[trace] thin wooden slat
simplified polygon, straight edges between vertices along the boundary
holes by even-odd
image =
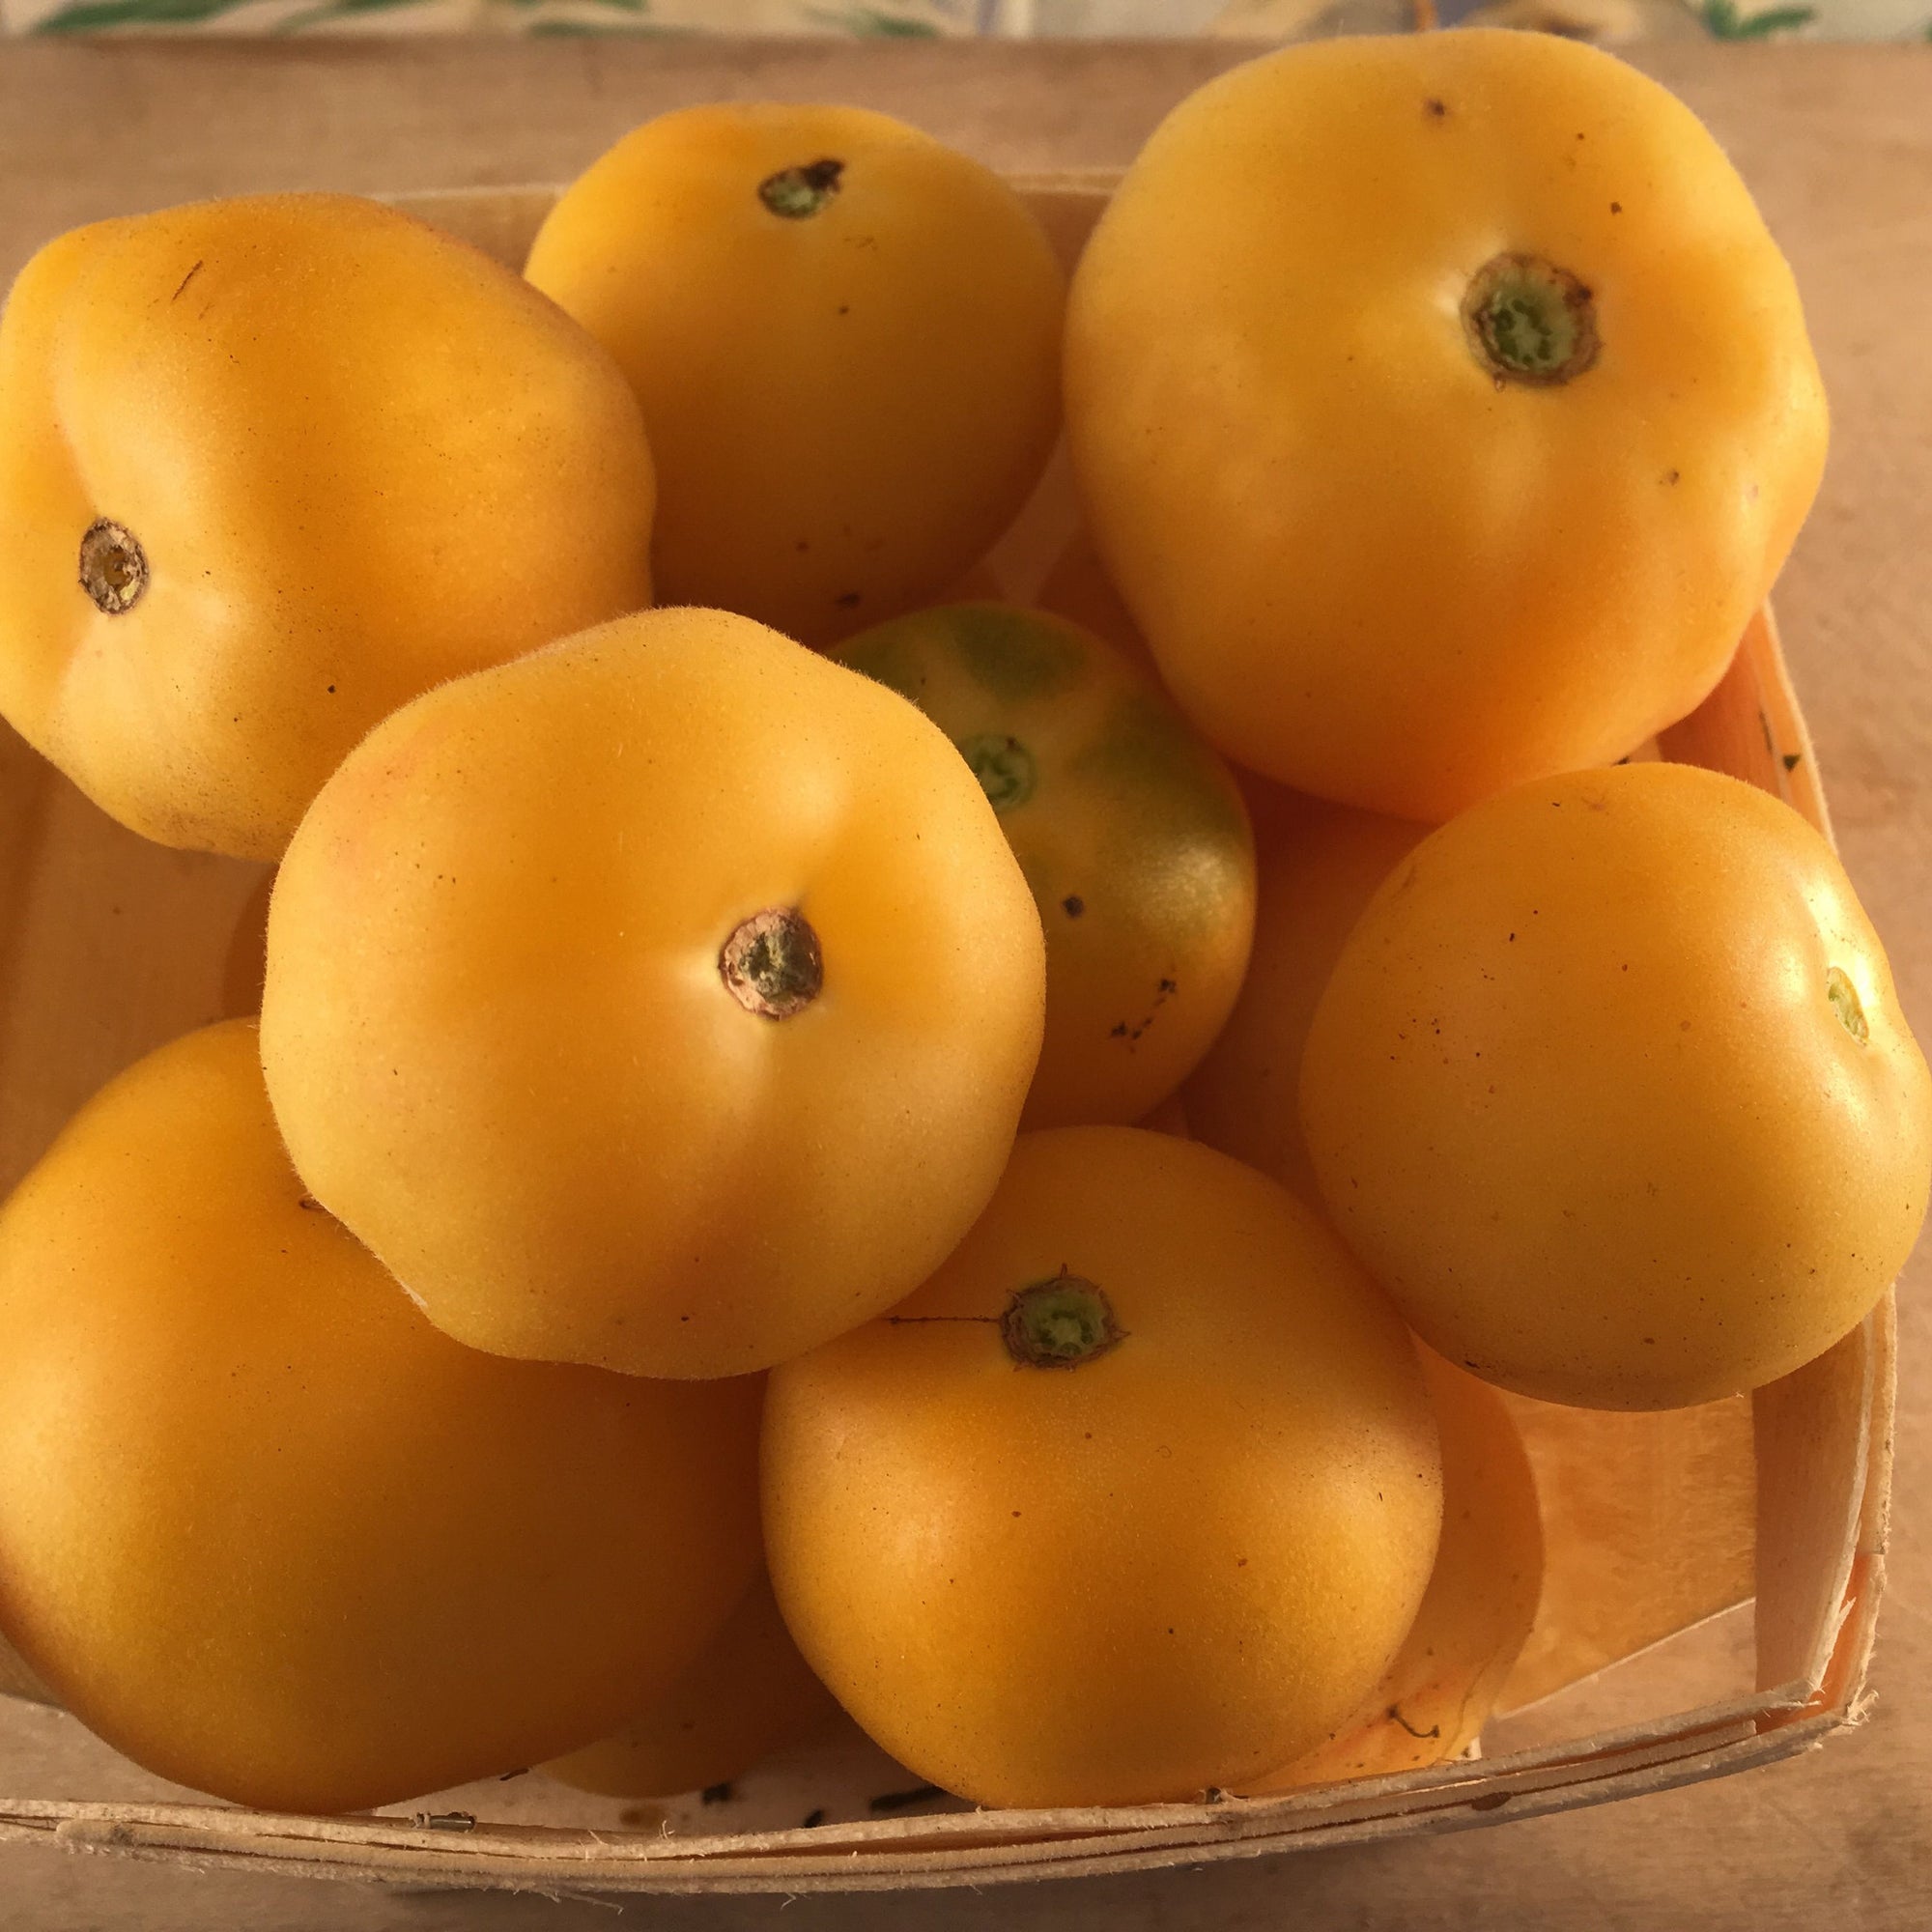
[[[49,769],[39,805],[39,831],[7,910],[18,937],[0,994],[0,1189],[11,1189],[71,1114],[109,1078],[156,1046],[220,1016],[228,942],[240,911],[263,868],[256,864],[156,846],[115,822]]]
[[[1763,722],[1768,735],[1776,748],[1783,797],[1835,846],[1832,822],[1809,729],[1801,710],[1782,651],[1775,613],[1767,605],[1747,630],[1740,649],[1754,665]]]
[[[1761,1513],[1758,1541],[1755,1626],[1759,1686],[1783,1688],[1794,1702],[1806,1703],[1823,1684],[1839,1637],[1839,1620],[1851,1584],[1861,1509],[1877,1352],[1868,1321],[1822,1357],[1753,1395]]]
[[[1662,755],[1671,761],[1701,765],[1744,779],[1779,797],[1787,797],[1789,785],[1777,744],[1773,737],[1764,696],[1761,653],[1749,647],[1751,638],[1767,635],[1769,618],[1763,611],[1755,614],[1720,681],[1706,700],[1682,721],[1657,733]]]
[[[566,1856],[529,1846],[418,1833],[358,1847],[338,1838],[264,1829],[279,1822],[179,1806],[190,1819],[161,1816],[169,1807],[47,1806],[35,1818],[0,1809],[0,1839],[51,1835],[71,1848],[311,1872],[441,1886],[611,1891],[782,1890],[792,1892],[942,1886],[1189,1863],[1492,1823],[1504,1810],[1520,1817],[1656,1789],[1807,1747],[1808,1737],[1764,1740],[1747,1722],[1685,1743],[1684,1748],[1630,1753],[1560,1768],[1566,1775],[1520,1777],[1499,1789],[1493,1779],[1473,1779],[1420,1805],[1361,1799],[1330,1807],[1254,1807],[1274,1815],[1242,1818],[1231,1808],[1218,1830],[1183,1832],[1154,1826],[1041,1844],[1037,1839],[986,1843],[908,1859],[816,1850],[795,1857],[749,1858],[728,1853],[697,1860],[652,1846],[582,1843]]]
[[[1546,1554],[1544,1592],[1534,1626],[1498,1701],[1498,1716],[1520,1711],[1751,1597],[1757,1500],[1751,1407],[1745,1398],[1653,1413],[1593,1412],[1505,1395],[1532,1461],[1544,1511]]]

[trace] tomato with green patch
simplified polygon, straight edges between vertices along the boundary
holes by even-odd
[[[1150,680],[1099,637],[1058,616],[988,603],[964,603],[916,613],[871,629],[838,647],[840,661],[909,697],[948,734],[981,782],[1034,894],[1047,940],[1046,1037],[1022,1122],[1026,1126],[1132,1122],[1171,1094],[1207,1050],[1231,1010],[1247,966],[1255,909],[1255,851],[1245,808],[1233,776]]]

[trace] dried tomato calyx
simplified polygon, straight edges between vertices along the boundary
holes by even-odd
[[[1005,733],[983,733],[962,740],[957,745],[997,813],[1021,806],[1033,795],[1037,780],[1037,763],[1024,743]]]
[[[109,615],[122,614],[138,602],[149,582],[150,567],[141,544],[125,526],[104,518],[95,521],[84,533],[79,548],[78,582],[99,610]]]
[[[1464,328],[1477,358],[1498,384],[1513,383],[1533,386],[1558,386],[1586,372],[1596,361],[1601,348],[1592,291],[1571,272],[1533,255],[1502,252],[1484,265],[1471,279],[1461,308]]]
[[[1849,975],[1841,967],[1829,967],[1826,977],[1826,994],[1835,1017],[1853,1037],[1862,1043],[1869,1040],[1869,1023],[1857,989]]]
[[[1001,1319],[1002,1339],[1009,1355],[1021,1366],[1044,1368],[1074,1368],[1110,1350],[1125,1338],[1105,1293],[1096,1285],[1063,1268],[1058,1275],[1016,1291]]]
[[[771,1019],[787,1019],[800,1013],[815,1000],[823,986],[823,959],[817,933],[795,908],[770,908],[750,916],[733,930],[721,949],[717,967],[724,986],[747,1010]]]
[[[822,158],[810,163],[784,168],[765,178],[756,189],[761,202],[773,213],[786,219],[805,219],[819,213],[838,191],[845,163],[836,158]]]

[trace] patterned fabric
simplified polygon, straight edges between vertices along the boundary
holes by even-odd
[[[1932,0],[0,0],[0,34],[196,33],[229,35],[464,33],[534,36],[823,35],[853,37],[1153,37],[1203,35],[1273,42],[1352,32],[1407,30],[1438,18],[1545,29],[1609,44],[1664,37],[1705,36],[1725,39],[1932,40]]]
[[[518,36],[727,34],[731,35],[937,36],[989,32],[991,6],[975,0],[0,0],[0,31],[14,34],[89,34],[130,31],[194,32],[225,35],[469,33]]]

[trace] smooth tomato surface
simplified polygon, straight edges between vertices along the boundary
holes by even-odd
[[[1254,825],[1258,869],[1255,936],[1248,971],[1227,1022],[1182,1090],[1189,1130],[1195,1137],[1272,1176],[1317,1206],[1321,1198],[1302,1138],[1299,1106],[1300,1065],[1309,1026],[1337,958],[1356,921],[1387,874],[1427,832],[1420,824],[1323,802],[1250,778],[1243,786]]]
[[[150,838],[263,859],[278,856],[317,788],[368,728],[425,688],[648,604],[654,472],[636,401],[608,354],[510,270],[413,217],[355,196],[293,194],[213,201],[83,227],[51,242],[21,271],[0,327],[0,712],[104,809]]]
[[[1234,778],[1152,683],[1094,633],[1046,613],[978,602],[921,611],[875,628],[838,646],[838,659],[907,696],[945,731],[980,779],[1033,892],[1046,941],[1046,1023],[1041,1054],[1022,1121],[1027,1127],[1134,1122],[1173,1092],[1219,1031],[1243,981],[1254,914],[1254,852],[1245,810]]]
[[[809,1735],[831,1719],[838,1707],[800,1655],[778,1609],[767,1576],[761,1571],[708,1647],[660,1698],[606,1739],[544,1764],[540,1769],[567,1785],[605,1795],[645,1797],[679,1794],[731,1781],[772,1752]]]
[[[984,1206],[1005,1163],[1038,1053],[1045,983],[1042,940],[1031,895],[978,781],[941,732],[895,695],[738,615],[668,609],[642,613],[429,694],[381,725],[331,778],[280,867],[270,906],[262,1042],[276,1117],[308,1187],[405,1280],[445,1333],[497,1352],[681,1377],[747,1373],[804,1350],[896,1301],[935,1267]]]
[[[1618,758],[1710,692],[1787,553],[1816,491],[1828,438],[1825,403],[1791,272],[1722,150],[1684,104],[1612,55],[1545,34],[1464,31],[1318,41],[1272,53],[1215,78],[1180,104],[1146,143],[1084,252],[1069,298],[1065,368],[1067,440],[1097,549],[1181,706],[1231,759],[1298,789],[1432,824],[1517,781]]]
[[[1480,1736],[1536,1619],[1543,1571],[1543,1537],[1538,1493],[1530,1462],[1505,1401],[1495,1390],[1423,1348],[1419,1350],[1439,1430],[1443,1489],[1442,1531],[1427,1592],[1399,1653],[1362,1708],[1321,1747],[1245,1788],[1253,1795],[1417,1768],[1456,1758]]]
[[[370,1253],[306,1195],[278,1140],[262,1085],[253,1023],[231,1021],[175,1041],[122,1075],[83,1109],[0,1213],[0,1628],[82,1721],[151,1772],[242,1804],[304,1812],[360,1809],[518,1768],[604,1733],[670,1686],[711,1638],[756,1566],[756,1382],[656,1383],[584,1368],[502,1361],[440,1335]]]
[[[1045,462],[1059,423],[1058,361],[1065,281],[1043,229],[1015,192],[987,168],[897,120],[859,108],[761,103],[705,105],[664,115],[628,134],[563,194],[532,245],[526,274],[611,349],[641,401],[662,487],[653,552],[662,600],[741,611],[810,643],[823,643],[937,596],[987,549],[1020,507]]]
[[[1923,1216],[1932,1159],[1932,1079],[1899,1008],[1884,952],[1827,842],[1786,805],[1742,781],[1690,766],[1645,762],[1534,783],[1492,801],[1430,835],[1384,883],[1348,941],[1317,1010],[1303,1055],[1301,1095],[1306,1145],[1334,1224],[1427,1342],[1487,1379],[1551,1402],[1632,1408],[1682,1406],[1760,1386],[1819,1354],[1862,1320],[1905,1261]]]
[[[1421,1601],[1435,1548],[1442,1496],[1435,1422],[1408,1335],[1316,1215],[1276,1184],[1208,1148],[1133,1128],[1085,1126],[1023,1135],[994,1203],[932,1280],[891,1314],[772,1374],[762,1451],[767,1554],[777,1597],[804,1655],[870,1736],[925,1778],[984,1804],[1070,1805],[1179,1800],[1261,1775],[1325,1736],[1356,1709],[1395,1652]],[[1043,1308],[1077,1336],[1095,1333],[1057,1298],[1099,1290],[1110,1309],[1113,1344],[1078,1361],[1021,1366],[1008,1347],[1009,1324]]]

